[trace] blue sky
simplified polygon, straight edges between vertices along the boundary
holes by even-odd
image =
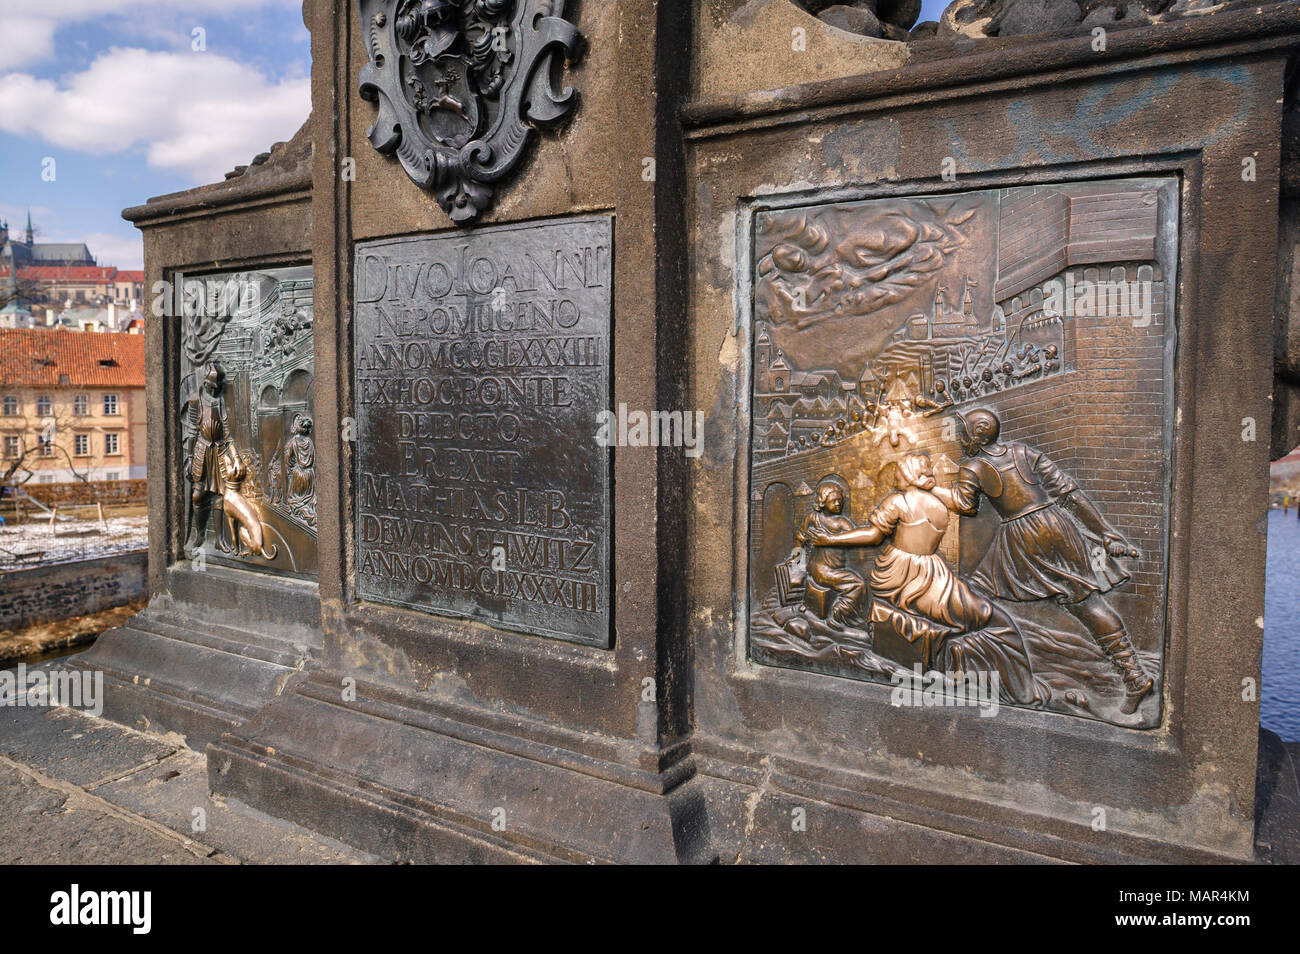
[[[21,230],[29,208],[42,241],[86,241],[102,264],[141,268],[139,232],[120,218],[121,210],[155,196],[219,180],[225,172],[294,133],[309,112],[309,36],[301,20],[300,0],[0,0],[0,217]],[[924,0],[922,19],[936,19],[947,0]],[[47,158],[55,159],[53,182],[42,178]]]
[[[295,132],[309,112],[309,36],[301,20],[301,0],[40,0],[32,3],[4,0],[0,4],[0,217],[21,230],[29,206],[40,240],[86,241],[102,263],[124,268],[142,267],[139,232],[120,218],[121,210],[151,197],[221,179],[223,173]],[[42,179],[45,158],[55,159],[53,182]]]
[[[919,21],[938,20],[943,10],[947,5],[950,0],[923,0],[922,6],[922,10]]]

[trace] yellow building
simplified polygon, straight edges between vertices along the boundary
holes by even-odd
[[[31,483],[61,483],[81,480],[104,481],[135,479],[146,477],[144,338],[139,334],[78,332],[61,329],[0,329],[0,474],[13,472],[12,481]]]

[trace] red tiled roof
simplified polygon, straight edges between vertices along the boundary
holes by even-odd
[[[60,280],[93,281],[98,283],[119,282],[134,282],[143,284],[146,274],[141,270],[123,270],[112,267],[96,266],[28,266],[19,270],[19,280],[34,281],[56,281]],[[0,268],[0,278],[8,278],[9,268]]]
[[[68,280],[106,282],[131,282],[144,283],[145,273],[141,270],[123,270],[105,266],[30,266],[19,269],[20,280],[37,281]],[[0,268],[0,277],[8,277],[9,268]]]
[[[140,334],[79,332],[62,329],[0,329],[0,386],[60,387],[60,375],[68,375],[67,387],[145,387],[144,337]]]
[[[19,269],[19,279],[31,281],[51,280],[109,282],[114,281],[118,271],[115,267],[87,266],[31,266]]]

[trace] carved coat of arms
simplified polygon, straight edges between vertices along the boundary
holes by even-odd
[[[360,94],[378,105],[378,116],[367,137],[382,154],[396,155],[413,182],[434,191],[442,208],[458,223],[471,223],[491,202],[497,185],[518,165],[537,127],[555,124],[571,114],[578,98],[574,88],[557,86],[560,61],[574,58],[581,40],[575,25],[564,17],[565,0],[357,0],[369,58],[360,72]]]

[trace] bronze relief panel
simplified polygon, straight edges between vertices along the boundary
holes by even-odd
[[[312,384],[314,369],[313,284],[310,266],[177,278],[183,296],[179,399],[180,439],[185,499],[184,552],[190,559],[288,575],[314,578],[317,570],[316,465]]]
[[[1165,177],[1072,183],[758,210],[754,218],[748,613],[748,657],[756,663],[888,683],[906,690],[903,704],[946,704],[978,689],[1002,704],[1043,709],[1142,729],[1159,725],[1164,661],[1177,217],[1177,180]]]

